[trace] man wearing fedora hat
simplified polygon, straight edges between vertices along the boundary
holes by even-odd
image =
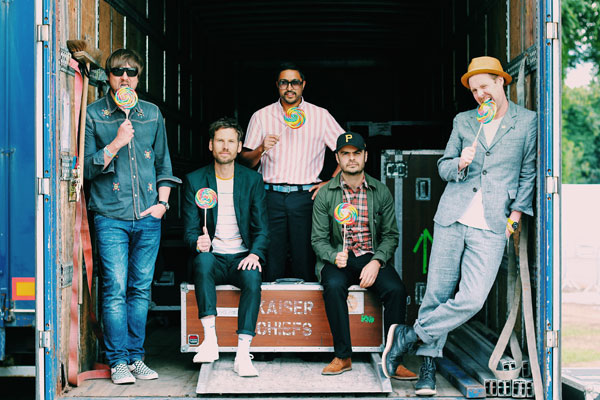
[[[482,307],[495,280],[508,238],[518,226],[522,213],[531,215],[535,178],[537,118],[535,113],[513,103],[507,99],[504,88],[513,79],[502,68],[498,59],[491,57],[479,57],[472,60],[460,82],[472,93],[478,105],[490,99],[496,103],[497,109],[494,119],[483,126],[483,134],[478,137],[477,109],[459,113],[453,121],[453,129],[443,156],[438,162],[439,175],[448,183],[440,200],[434,220],[434,236],[430,260],[426,292],[413,327],[400,324],[390,327],[387,343],[382,357],[383,371],[388,376],[400,362],[404,354],[415,350],[423,359],[419,379],[415,387],[417,395],[436,395],[434,357],[441,357],[448,333],[474,316]]]
[[[365,141],[359,133],[345,132],[337,138],[335,157],[342,172],[325,184],[317,194],[313,209],[311,242],[317,257],[317,274],[323,286],[323,295],[326,313],[332,334],[334,346],[334,360],[322,370],[322,375],[336,375],[352,369],[351,355],[352,351],[347,300],[349,286],[356,284],[374,291],[384,304],[384,328],[405,322],[406,291],[403,283],[394,267],[392,258],[398,245],[399,232],[397,226],[392,195],[387,187],[364,172],[367,154]],[[335,221],[334,211],[341,202],[353,204],[357,211],[356,221],[346,227],[346,235],[342,234],[342,226]],[[403,366],[400,359],[391,374],[393,378],[403,380],[416,379],[416,375]]]

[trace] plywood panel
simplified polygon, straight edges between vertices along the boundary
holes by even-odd
[[[112,17],[112,51],[119,49],[124,47],[124,20],[123,16],[113,9],[111,13]]]
[[[98,34],[99,40],[98,46],[102,53],[101,59],[97,60],[101,66],[105,66],[105,61],[111,53],[112,51],[111,35],[112,25],[111,16],[112,18],[112,8],[108,4],[103,1],[99,2],[99,30]]]
[[[263,290],[255,337],[252,344],[253,348],[260,347],[316,347],[333,346],[332,339],[321,290]],[[383,344],[382,331],[382,312],[380,303],[376,296],[369,291],[350,291],[348,304],[361,313],[350,313],[350,327],[353,347],[375,347]],[[217,302],[218,314],[216,323],[219,345],[223,347],[237,347],[237,311],[240,294],[239,290],[217,290]],[[203,339],[203,330],[199,319],[194,290],[187,292],[185,308],[187,318],[186,337],[194,334]],[[191,346],[196,347],[197,342],[191,342]]]

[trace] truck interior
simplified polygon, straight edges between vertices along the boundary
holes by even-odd
[[[452,118],[459,112],[476,107],[470,92],[460,84],[460,76],[464,73],[471,58],[484,55],[496,56],[510,74],[517,74],[520,62],[535,49],[536,21],[534,0],[431,0],[426,2],[415,0],[309,0],[301,2],[223,0],[102,0],[95,9],[93,0],[76,5],[72,0],[58,11],[69,22],[60,29],[57,46],[64,48],[67,39],[83,38],[102,51],[100,67],[113,50],[124,47],[137,50],[147,62],[138,87],[139,97],[159,105],[165,118],[174,173],[178,178],[212,161],[208,149],[208,124],[223,116],[236,117],[245,130],[253,112],[278,100],[275,83],[280,62],[292,61],[301,67],[306,77],[305,100],[327,109],[343,128],[364,135],[370,156],[365,170],[382,180],[382,151],[443,150],[452,129]],[[170,396],[175,398],[194,396],[200,367],[191,363],[192,355],[180,352],[180,284],[191,281],[188,252],[182,241],[181,188],[171,194],[171,208],[163,224],[163,237],[156,268],[146,347],[150,365],[163,371],[159,381],[124,387],[111,384],[109,380],[90,380],[75,388],[63,382],[65,398]],[[494,335],[500,333],[508,309],[506,268],[503,268],[485,306],[475,319]],[[317,375],[330,355],[285,353],[273,355],[255,355],[259,361],[281,363],[280,374],[263,378],[303,390],[284,370],[296,363],[317,362]],[[80,370],[93,369],[101,351],[82,316]],[[523,105],[536,109],[535,63],[526,63]],[[413,396],[414,382],[393,381],[393,393],[382,393],[377,396]],[[439,377],[438,397],[463,398],[454,384]],[[323,389],[313,389],[313,393],[344,393],[344,387],[331,381],[321,382]],[[328,151],[322,176],[325,180],[335,168],[334,154]],[[395,266],[401,272],[422,267],[416,255],[414,261]],[[369,357],[358,354],[356,369],[364,368],[368,377]],[[99,88],[89,101],[102,94],[101,85],[92,73],[92,84]],[[535,251],[530,250],[533,282],[535,287]],[[515,83],[508,88],[512,101],[518,101]],[[223,394],[233,385],[226,379],[220,383]],[[438,205],[434,198],[427,207],[432,214]],[[415,357],[407,364],[415,371],[419,364]],[[67,317],[68,304],[62,303],[62,316]],[[69,86],[69,74],[63,74],[63,85]],[[253,393],[257,394],[272,389],[258,388]],[[433,168],[431,180],[440,180]],[[403,209],[403,215],[410,216],[412,209]],[[66,359],[66,350],[61,348],[61,359]],[[372,389],[365,393],[375,395],[380,390]],[[252,392],[240,390],[236,396]]]

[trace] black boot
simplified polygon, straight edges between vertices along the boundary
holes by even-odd
[[[416,343],[418,338],[413,328],[402,324],[392,324],[389,329],[385,348],[382,355],[382,368],[385,376],[389,378],[394,375],[398,365],[402,363],[402,359],[404,354],[410,353],[414,352]]]
[[[415,394],[419,396],[432,396],[436,394],[436,379],[435,375],[436,371],[436,366],[433,357],[424,356],[423,361],[420,371],[419,378],[415,386]]]

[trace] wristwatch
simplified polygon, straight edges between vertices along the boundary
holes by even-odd
[[[519,224],[519,223],[512,220],[513,219],[508,218],[508,225],[512,228],[512,232],[511,233],[515,231],[518,228]]]
[[[168,211],[170,207],[168,203],[169,202],[164,201],[160,201],[159,199],[158,204],[164,205],[163,206],[165,207],[166,211]]]

